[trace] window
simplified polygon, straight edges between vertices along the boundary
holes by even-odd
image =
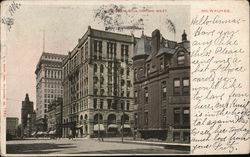
[[[122,76],[123,74],[124,76],[124,69],[122,67],[120,72]]]
[[[127,64],[129,56],[128,53],[128,45],[121,45],[121,60],[122,62],[126,61]]]
[[[135,100],[135,104],[137,104],[138,100],[138,92],[136,91],[134,92]]]
[[[124,86],[125,82],[125,80],[123,78],[121,81],[121,86]]]
[[[102,75],[100,79],[100,84],[103,84],[104,82],[104,77]]]
[[[189,78],[184,78],[183,81],[183,94],[189,94],[189,90],[190,90],[189,86],[190,86],[189,82]]]
[[[112,100],[110,99],[107,100],[108,104],[108,109],[111,109]]]
[[[166,100],[167,94],[167,87],[163,87],[162,92],[163,101],[164,100]]]
[[[180,139],[180,132],[174,132],[173,135],[173,141],[179,141]]]
[[[160,60],[160,69],[161,71],[164,70],[164,62],[162,57]]]
[[[178,53],[177,59],[177,63],[180,65],[185,63],[185,53],[181,51],[181,52]]]
[[[100,41],[94,40],[94,54],[93,55],[94,59],[100,59],[101,61],[102,57],[102,41]]]
[[[98,100],[94,99],[94,109],[98,108],[97,107],[97,101]]]
[[[130,97],[130,93],[131,92],[127,91],[127,97]]]
[[[98,72],[97,71],[97,64],[94,64],[94,73]]]
[[[100,73],[103,73],[104,69],[104,67],[101,63],[100,68]]]
[[[129,87],[133,86],[131,84],[131,81],[129,80],[127,80],[127,86]]]
[[[144,121],[145,123],[143,124],[148,125],[148,112],[144,112]]]
[[[183,124],[188,125],[189,125],[190,119],[190,113],[189,108],[183,108]]]
[[[136,81],[138,78],[137,68],[136,70],[135,68],[134,73],[134,80]]]
[[[162,124],[163,128],[166,128],[167,124],[166,126],[167,122],[167,117],[166,113],[168,113],[166,111],[168,110],[164,109],[163,110],[163,114],[162,112],[163,116],[163,120]]]
[[[145,103],[148,104],[148,88],[147,87],[144,89],[145,93]]]
[[[130,106],[130,101],[127,101],[127,104],[126,109],[129,110]]]
[[[180,124],[180,108],[174,108],[174,124],[178,124],[176,125]]]
[[[127,75],[128,77],[130,73],[130,69],[128,68],[127,68]]]
[[[94,90],[94,95],[97,95],[98,91],[98,89],[96,87]]]
[[[96,84],[98,83],[98,77],[93,77],[93,83]]]
[[[103,96],[105,91],[106,90],[102,89],[100,91],[100,95]]]
[[[103,109],[103,99],[100,99],[100,109]]]
[[[121,101],[121,110],[124,110],[124,105],[125,107],[124,101]]]
[[[85,47],[85,59],[89,58],[88,57],[88,42],[86,42]]]
[[[189,132],[185,131],[184,133],[183,131],[183,141],[185,141],[189,142],[190,140],[190,136]]]
[[[174,94],[180,94],[180,79],[174,79]]]
[[[107,55],[108,59],[116,58],[116,43],[112,43],[108,42],[107,45]]]

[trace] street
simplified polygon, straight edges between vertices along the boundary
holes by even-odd
[[[157,146],[142,144],[126,143],[122,143],[117,140],[103,139],[106,141],[101,142],[96,139],[84,138],[79,138],[71,140],[64,138],[59,140],[55,139],[51,140],[52,139],[30,139],[20,140],[6,141],[7,147],[6,154],[187,154],[190,152],[184,150],[166,149],[162,146]]]

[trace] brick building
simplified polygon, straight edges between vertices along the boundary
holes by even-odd
[[[187,38],[185,31],[182,36],[182,42],[179,43],[165,39],[158,29],[152,32],[152,37],[149,37],[143,34],[136,44],[133,58],[134,70],[134,90],[136,111],[135,114],[135,121],[137,134],[143,138],[157,138],[171,142],[189,142],[190,134],[190,86],[189,82],[190,74],[190,44]]]
[[[123,118],[124,116],[124,131],[129,134],[133,131],[133,108],[131,105],[133,102],[133,86],[132,60],[131,58],[133,54],[135,40],[133,36],[114,33],[93,29],[89,26],[87,31],[72,51],[68,53],[67,57],[63,62],[64,79],[63,82],[64,91],[63,102],[63,124],[64,122],[63,136],[65,137],[70,134],[77,137],[90,136],[97,136],[101,132],[109,136],[119,135],[122,130]]]

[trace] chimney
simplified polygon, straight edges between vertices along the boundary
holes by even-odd
[[[182,35],[182,41],[187,41],[187,34],[185,33],[185,29]]]
[[[160,47],[160,35],[161,37],[160,32],[157,28],[156,31],[155,29],[152,33],[152,52],[154,55],[157,54]]]

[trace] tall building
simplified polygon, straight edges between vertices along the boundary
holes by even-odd
[[[16,117],[7,117],[6,120],[6,134],[8,135],[15,136],[13,137],[17,136],[18,121],[18,118]]]
[[[171,142],[189,142],[190,134],[190,78],[190,43],[184,30],[182,37],[182,42],[179,43],[165,39],[158,29],[152,32],[152,37],[149,37],[142,34],[135,47],[135,53],[133,57],[134,71],[134,90],[136,111],[135,114],[135,119],[137,135],[143,138],[157,138]]]
[[[62,60],[66,57],[65,55],[50,53],[43,52],[36,67],[36,72],[35,70],[37,84],[36,85],[36,95],[37,111],[36,115],[37,123],[38,126],[43,124],[46,123],[48,107],[48,104],[58,97],[62,97],[63,93],[62,82]],[[38,130],[44,131],[48,128],[42,128]]]
[[[26,100],[22,101],[21,116],[21,123],[23,128],[25,128],[27,126],[28,120],[28,114],[32,114],[34,109],[33,102],[29,100],[29,96],[30,95],[26,94],[25,99]]]
[[[131,134],[133,130],[133,124],[134,120],[133,115],[133,108],[131,104],[133,104],[133,83],[132,62],[131,58],[133,54],[135,39],[133,36],[114,33],[93,29],[89,26],[87,31],[72,51],[68,53],[67,57],[63,62],[64,79],[63,82],[64,91],[63,102],[63,125],[64,123],[63,136],[65,137],[70,134],[77,137],[88,136],[97,136],[101,132],[107,136],[111,136],[123,133],[126,134]]]

